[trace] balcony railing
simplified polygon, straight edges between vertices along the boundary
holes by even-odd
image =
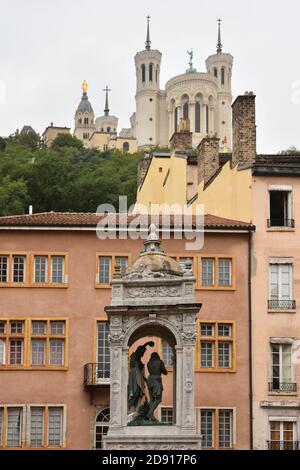
[[[268,303],[268,309],[271,310],[277,310],[275,309],[284,310],[295,310],[296,308],[296,301],[294,300],[269,300]]]
[[[269,383],[269,392],[273,392],[292,393],[296,393],[297,391],[297,383],[293,383],[281,382],[281,384],[278,380],[274,380],[274,381]]]
[[[277,227],[295,228],[295,221],[294,219],[280,218],[270,218],[272,219],[268,219],[267,224],[268,222],[268,228]]]
[[[268,449],[269,450],[276,450],[274,451],[283,450],[289,451],[294,450],[298,450],[300,449],[300,445],[299,441],[267,441]]]
[[[94,363],[89,363],[84,365],[84,385],[86,388],[93,387],[101,386],[110,384],[110,364]]]

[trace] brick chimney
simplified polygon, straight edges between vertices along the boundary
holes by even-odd
[[[183,130],[179,132],[175,132],[172,136],[170,140],[170,146],[171,152],[177,151],[179,152],[183,152],[192,151],[192,133],[187,130]]]
[[[232,106],[232,128],[233,132],[232,153],[232,167],[236,166],[238,163],[247,164],[254,163],[256,155],[256,133],[255,100],[256,96],[251,92],[245,92],[245,94],[237,97]]]
[[[219,143],[220,139],[215,136],[213,137],[207,137],[203,138],[197,148],[198,158],[198,182],[203,181],[204,179],[204,184],[206,184],[219,168]]]

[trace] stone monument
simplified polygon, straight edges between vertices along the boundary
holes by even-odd
[[[111,357],[111,374],[110,405],[111,419],[108,434],[104,438],[104,449],[187,450],[200,449],[201,436],[196,433],[194,391],[194,361],[196,334],[196,316],[202,305],[195,302],[195,280],[192,270],[192,264],[188,260],[182,270],[177,261],[166,255],[160,245],[155,226],[151,226],[149,235],[143,250],[138,258],[123,274],[117,273],[112,282],[112,298],[111,305],[105,308],[109,319],[109,338]],[[156,352],[152,351],[151,358],[147,365],[149,375],[147,380],[144,375],[144,365],[139,362],[147,348],[151,351],[153,343],[145,340],[128,358],[129,349],[135,342],[150,337],[162,337],[168,342],[175,352],[173,376],[173,407],[174,421],[173,425],[161,425],[154,415],[156,407],[160,404],[163,393],[160,376],[167,372],[162,361]],[[143,396],[146,385],[148,389],[149,403]]]

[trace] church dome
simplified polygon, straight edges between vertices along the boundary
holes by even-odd
[[[160,246],[160,242],[155,231],[156,230],[155,226],[151,226],[148,238],[144,243],[145,246],[139,257],[135,260],[133,264],[127,268],[124,277],[127,278],[140,278],[151,277],[155,278],[166,277],[182,277],[184,274],[178,262],[165,254],[164,250]]]
[[[93,113],[93,109],[90,102],[89,103],[88,97],[86,92],[83,92],[83,93],[80,104],[79,105],[77,109],[77,113]]]

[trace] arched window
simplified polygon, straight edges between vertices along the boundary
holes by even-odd
[[[185,120],[189,118],[189,105],[188,101],[186,101],[183,106],[183,119],[185,119]]]
[[[86,116],[84,119],[84,123],[86,126],[89,122],[89,120]]]
[[[209,107],[210,106],[206,105],[206,133],[209,134]]]
[[[110,133],[111,129],[110,127],[107,127],[107,132]]]
[[[104,436],[108,433],[110,420],[110,410],[111,409],[107,408],[99,412],[96,418],[95,427],[95,431],[94,435],[95,437],[94,448],[97,449],[102,449],[103,447],[103,436]]]
[[[123,152],[128,152],[129,150],[129,143],[128,142],[124,142],[123,145]]]
[[[142,81],[144,84],[146,76],[145,64],[142,64],[141,68],[142,74]]]
[[[215,67],[213,71],[215,77],[217,78],[218,74],[217,68]]]
[[[78,121],[79,124],[82,124],[82,118],[79,118]]]
[[[224,85],[225,83],[225,69],[226,68],[222,67],[221,72],[221,84]]]
[[[153,80],[153,65],[154,64],[150,63],[149,68],[149,81],[152,82]]]
[[[200,133],[201,131],[201,106],[200,102],[197,101],[195,104],[195,131],[196,133]]]
[[[178,128],[178,108],[176,107],[174,111],[174,132],[177,132]]]

